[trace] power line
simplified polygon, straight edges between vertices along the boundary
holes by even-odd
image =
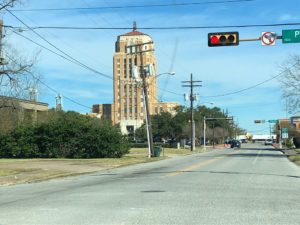
[[[67,57],[63,57],[64,59],[69,58],[68,62],[69,61],[86,69],[104,77],[111,79],[113,79],[112,77],[108,75],[98,71],[90,67],[79,61],[73,57],[63,51],[57,47],[53,44],[38,33],[32,28],[30,27],[15,15],[9,10],[8,9],[4,9],[8,12],[15,18],[20,22],[28,29],[30,30],[39,37],[43,40],[48,44]],[[12,28],[11,26],[10,28]]]
[[[25,12],[44,11],[65,11],[92,10],[97,10],[114,9],[118,9],[139,8],[144,8],[165,7],[173,7],[190,6],[203,5],[218,4],[235,3],[248,2],[252,2],[256,0],[224,0],[222,1],[211,1],[197,2],[183,3],[185,2],[179,3],[175,3],[159,4],[139,5],[134,5],[114,6],[109,6],[89,7],[80,7],[60,8],[46,8],[26,9],[18,9],[10,10],[16,12],[21,11]]]
[[[296,63],[294,64],[288,68],[276,75],[268,79],[256,84],[243,89],[227,93],[223,94],[207,96],[201,96],[204,97],[208,98],[217,97],[222,97],[236,94],[252,89],[257,87],[268,82],[273,80],[277,78],[286,72],[290,69],[296,66],[299,63]]]
[[[38,77],[35,75],[30,71],[26,71],[26,73],[30,74],[31,76],[42,84],[46,87],[53,92],[57,94],[60,94],[60,92],[59,92],[44,82]],[[71,98],[67,96],[63,95],[65,99],[66,99],[76,104],[85,108],[92,109],[91,107],[84,105]],[[10,60],[15,61],[12,58],[7,55],[6,55]]]
[[[295,22],[293,23],[285,23],[263,24],[256,24],[234,25],[226,25],[204,26],[179,26],[157,27],[139,27],[140,30],[178,30],[197,29],[216,29],[220,28],[224,29],[229,28],[242,28],[263,27],[270,27],[291,26],[299,26],[300,22]],[[60,26],[34,26],[36,27],[31,27],[30,30],[45,29],[53,29],[72,30],[132,30],[132,27],[92,27]],[[24,29],[24,27],[21,27],[9,25],[5,25],[4,27],[7,27],[17,29]]]
[[[287,68],[283,71],[276,75],[268,79],[254,85],[250,86],[246,88],[235,91],[222,94],[214,95],[202,96],[200,97],[210,98],[223,97],[240,93],[257,87],[268,82],[273,80],[279,77],[289,70],[296,66],[297,66],[298,63],[296,63],[291,66]],[[172,94],[180,96],[182,95],[175,92],[167,90],[163,90],[165,91]]]
[[[39,81],[42,84],[50,90],[57,94],[60,94],[60,92],[59,92],[45,83],[46,82],[41,81],[41,79],[40,79],[33,74],[34,73],[29,72],[29,74]],[[92,108],[86,105],[80,103],[67,96],[63,95],[64,99],[66,99],[73,103],[85,108],[87,108],[91,110]]]

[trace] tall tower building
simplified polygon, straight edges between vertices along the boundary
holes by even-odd
[[[113,124],[117,124],[120,126],[122,133],[133,133],[135,129],[142,125],[145,117],[145,110],[141,81],[136,81],[141,79],[142,66],[146,72],[150,65],[154,70],[154,74],[151,75],[147,72],[145,73],[147,86],[148,102],[150,115],[155,113],[155,109],[157,102],[157,95],[156,64],[156,60],[154,52],[154,45],[150,36],[138,31],[135,22],[132,31],[118,36],[115,46],[115,53],[113,59],[113,75],[114,101],[112,109],[112,118]],[[133,78],[133,70],[137,70],[138,75],[137,79]]]

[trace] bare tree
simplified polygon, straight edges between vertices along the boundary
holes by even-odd
[[[279,80],[280,81],[283,93],[283,98],[286,102],[286,111],[287,109],[289,113],[295,114],[300,112],[300,56],[296,55],[293,55],[289,57],[289,59],[284,64],[282,67],[282,75]]]
[[[0,95],[2,96],[18,98],[25,98],[28,94],[29,89],[33,87],[37,89],[39,79],[37,75],[34,74],[34,66],[36,63],[36,57],[29,59],[21,56],[11,47],[5,46],[9,49],[2,52],[4,52],[3,62],[0,69]]]
[[[13,7],[15,3],[19,2],[19,0],[2,0],[0,3],[0,10],[3,10],[7,8]]]
[[[1,113],[0,122],[0,132],[1,132],[13,129],[13,127],[21,121],[19,117],[22,108],[19,103],[19,98],[27,99],[31,88],[37,89],[40,78],[34,71],[36,63],[37,56],[32,57],[28,57],[21,56],[15,48],[11,45],[4,41],[3,36],[3,21],[0,21],[0,115]],[[6,9],[13,7],[16,2],[20,2],[17,0],[2,0],[0,3],[0,12],[5,12]]]
[[[34,65],[36,64],[36,60],[37,56],[31,57],[32,58],[21,56],[14,47],[5,42],[3,38],[3,21],[0,21],[0,96],[18,98],[26,98],[29,92],[29,88],[33,88],[37,89],[39,78],[38,76],[34,74]],[[20,0],[3,0],[0,3],[0,12],[4,12],[8,9],[14,6],[15,3],[20,3]],[[3,101],[0,107],[7,107]]]

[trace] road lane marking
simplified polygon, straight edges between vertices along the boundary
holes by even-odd
[[[257,155],[253,161],[252,160],[252,164],[256,164],[257,160],[258,159],[260,154],[261,154],[262,150],[259,150],[258,154]]]
[[[172,177],[182,173],[192,171],[200,168],[210,164],[214,162],[218,161],[224,158],[225,157],[221,157],[219,158],[215,158],[202,162],[189,166],[183,169],[166,175],[168,177]]]

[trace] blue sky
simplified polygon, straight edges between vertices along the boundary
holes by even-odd
[[[211,48],[207,46],[207,33],[211,32],[232,31],[238,31],[241,38],[254,38],[259,37],[263,31],[272,31],[280,35],[283,29],[298,29],[300,26],[268,27],[217,29],[153,30],[139,30],[150,35],[155,42],[159,73],[175,71],[176,76],[160,76],[159,82],[158,98],[164,101],[175,101],[188,106],[183,97],[183,93],[188,93],[187,89],[181,87],[181,81],[189,79],[190,73],[194,75],[195,79],[203,81],[202,87],[194,91],[199,94],[200,98],[197,104],[205,104],[209,106],[208,102],[214,102],[214,105],[228,111],[242,127],[254,133],[261,133],[268,132],[268,124],[254,124],[254,120],[259,119],[265,120],[282,118],[286,116],[285,105],[281,97],[280,83],[276,79],[260,86],[238,94],[212,98],[207,96],[223,94],[243,89],[261,82],[280,73],[280,65],[288,59],[289,55],[296,54],[300,49],[300,44],[283,44],[278,39],[275,46],[261,46],[261,42],[242,42],[239,46]],[[136,20],[138,27],[202,26],[289,23],[300,22],[300,5],[299,0],[277,0],[271,1],[258,0],[248,2],[198,5],[188,6],[89,10],[28,12],[12,11],[15,15],[31,27],[40,26],[68,26],[91,27],[132,27],[132,22]],[[33,55],[41,50],[37,66],[37,70],[43,78],[44,82],[62,94],[90,107],[94,104],[113,103],[112,80],[101,76],[71,63],[51,53],[7,30],[6,35],[7,40],[24,55]],[[112,59],[114,52],[114,45],[118,35],[128,32],[128,30],[64,30],[42,29],[36,31],[45,38],[59,48],[81,62],[99,71],[112,77]],[[167,0],[163,1],[121,0],[58,0],[47,1],[33,0],[27,1],[23,0],[22,5],[18,5],[13,9],[89,7],[158,4],[190,2],[208,2],[211,0]],[[55,93],[42,85],[39,100],[48,103],[52,108],[55,103]],[[84,113],[90,110],[78,105],[65,99],[63,107],[67,110],[73,110]],[[2,17],[6,25],[23,26],[20,22],[8,13],[3,13]],[[49,48],[54,49],[29,30],[20,33]]]

